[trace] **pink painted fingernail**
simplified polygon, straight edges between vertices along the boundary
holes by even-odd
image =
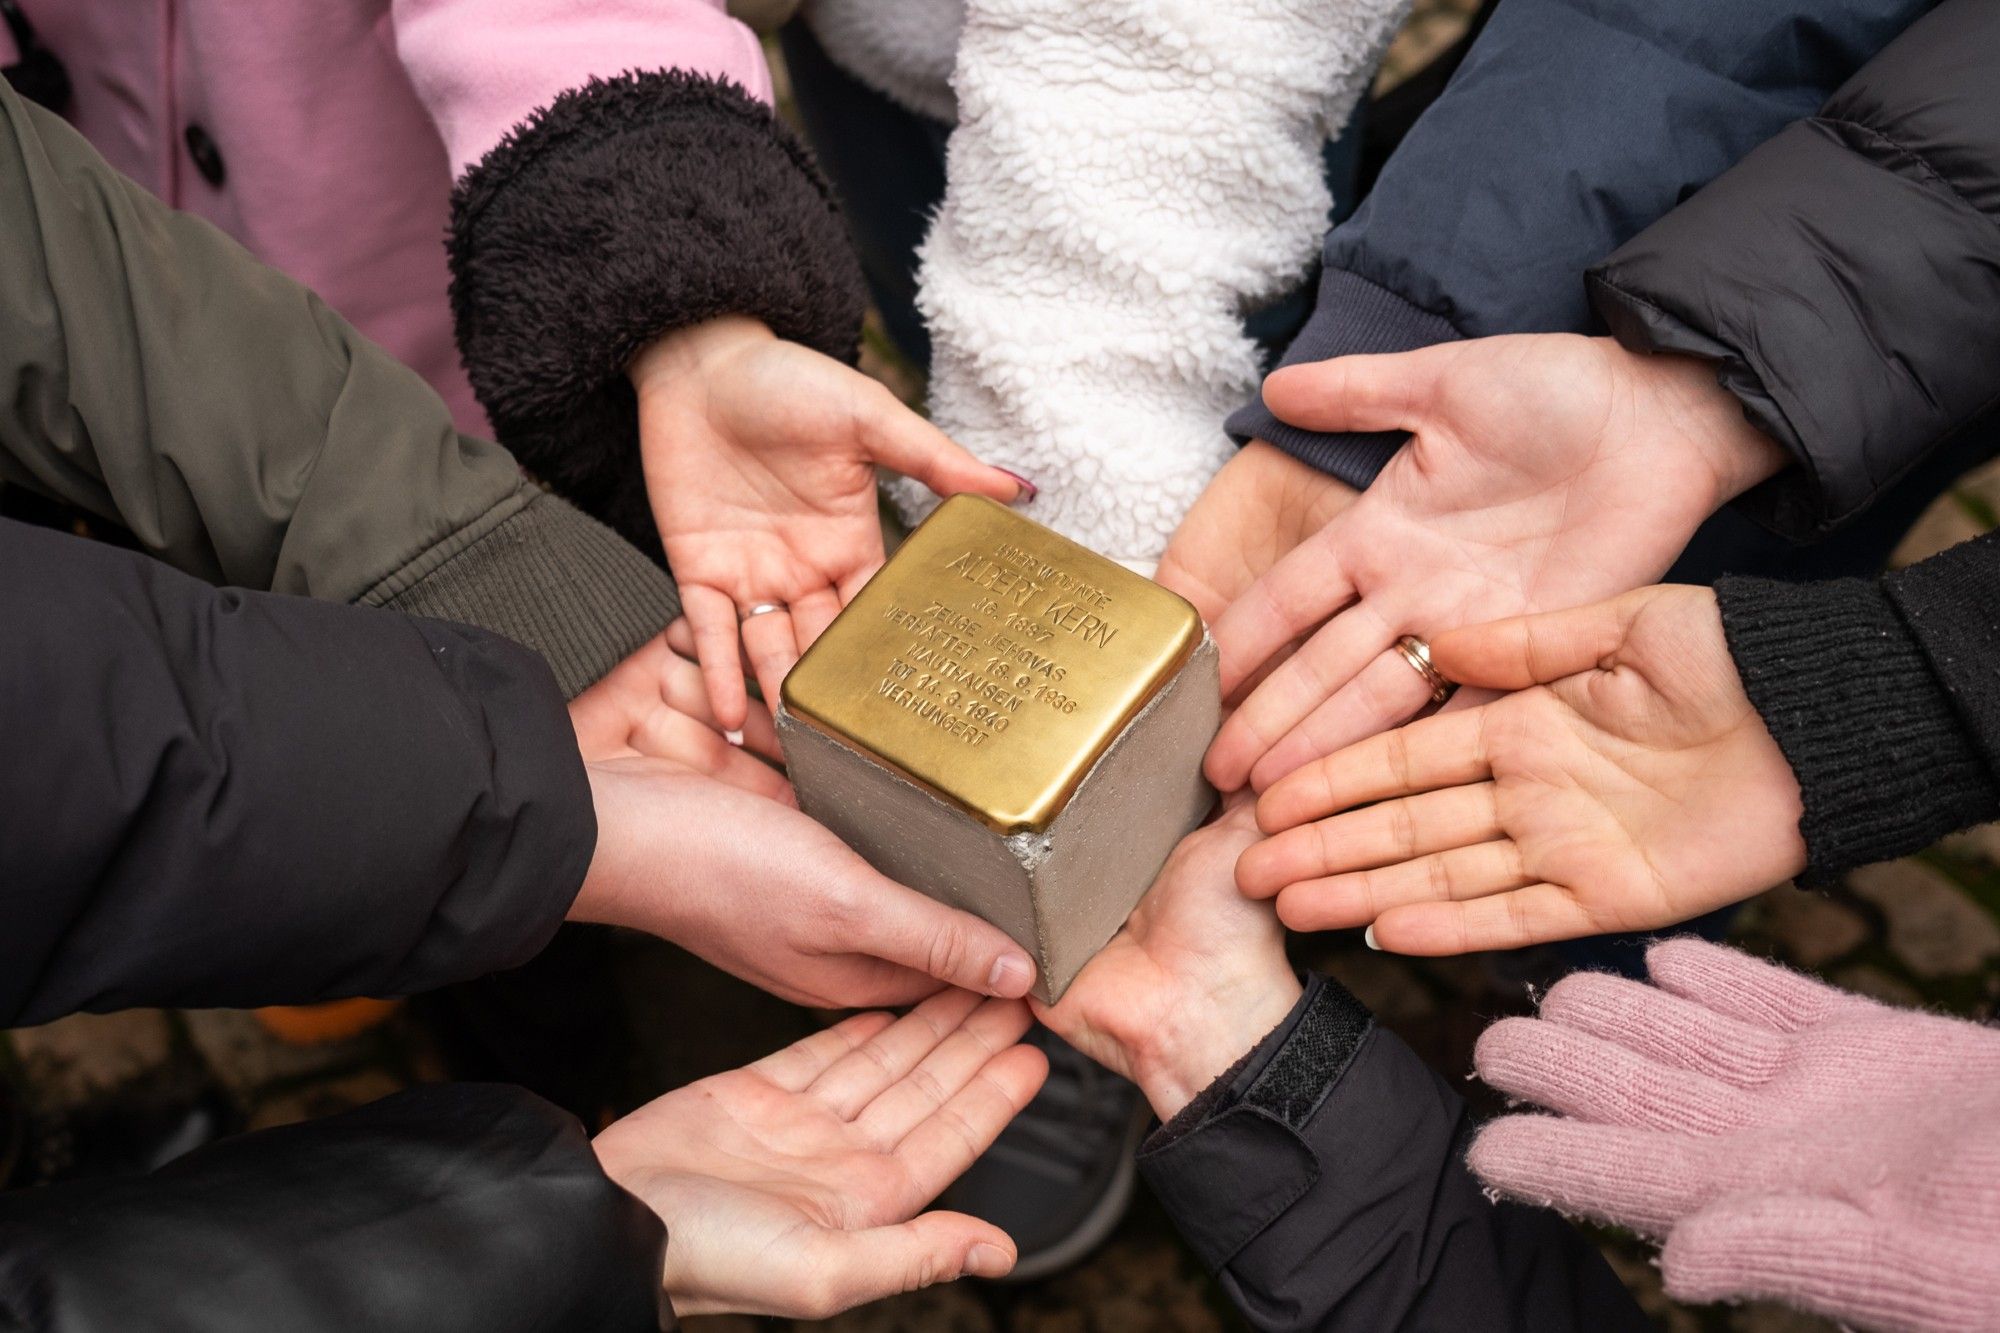
[[[1017,482],[1021,490],[1021,494],[1018,498],[1032,501],[1039,495],[1039,489],[1034,483],[1017,473],[1005,468],[996,468],[1001,472]]]

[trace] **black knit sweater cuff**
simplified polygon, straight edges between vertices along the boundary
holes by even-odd
[[[660,543],[647,505],[637,444],[636,398],[624,372],[635,354],[662,333],[729,313],[757,317],[783,337],[851,362],[856,354],[865,296],[860,271],[827,185],[799,140],[762,105],[732,85],[681,72],[634,73],[566,92],[507,137],[464,176],[454,193],[449,248],[456,333],[471,381],[502,442],[551,485],[657,558]]]
[[[1348,270],[1328,268],[1322,274],[1315,311],[1282,356],[1279,367],[1326,360],[1344,355],[1401,352],[1460,339],[1450,322],[1409,302],[1399,294]],[[1407,432],[1321,432],[1302,429],[1277,419],[1259,397],[1241,407],[1226,420],[1225,429],[1240,443],[1257,437],[1356,488],[1366,488],[1408,437]]]
[[[1859,580],[1796,584],[1730,577],[1715,584],[1728,645],[1747,694],[1800,782],[1803,804],[1800,826],[1809,857],[1801,884],[1824,885],[1853,867],[1917,851],[1950,832],[1990,817],[2000,794],[1905,622],[1879,586]]]

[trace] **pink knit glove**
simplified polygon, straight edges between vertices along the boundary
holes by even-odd
[[[1493,1087],[1559,1113],[1500,1117],[1479,1133],[1468,1158],[1474,1172],[1507,1194],[1662,1237],[1665,1290],[1678,1301],[1772,1298],[1862,1326],[1899,1330],[2000,1329],[2000,1030],[1878,1004],[1722,947],[1684,938],[1654,945],[1646,955],[1652,986],[1604,974],[1576,973],[1550,990],[1536,1019],[1503,1019],[1483,1035],[1474,1054],[1479,1074]]]

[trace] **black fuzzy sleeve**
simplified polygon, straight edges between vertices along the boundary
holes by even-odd
[[[663,333],[727,313],[759,317],[778,335],[852,362],[865,298],[860,271],[829,188],[802,144],[765,106],[731,84],[680,72],[629,73],[566,92],[514,131],[465,174],[454,193],[449,248],[456,333],[472,383],[502,442],[549,484],[657,557],[660,543],[646,501],[637,446],[636,400],[624,370],[637,351]]]

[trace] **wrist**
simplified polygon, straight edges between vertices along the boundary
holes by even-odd
[[[665,332],[637,352],[627,367],[627,376],[641,397],[656,396],[684,386],[699,384],[699,377],[713,368],[715,362],[745,347],[774,340],[776,335],[761,321],[748,315],[723,315]]]
[[[568,921],[635,928],[666,938],[673,938],[672,901],[665,876],[645,873],[647,854],[637,835],[647,814],[635,799],[631,775],[624,772],[621,760],[586,763],[597,827],[596,841],[583,883],[566,916]]]
[[[664,1171],[647,1161],[643,1152],[628,1150],[622,1121],[615,1121],[594,1135],[591,1146],[601,1170],[613,1184],[651,1211],[667,1231],[669,1242],[660,1277],[663,1292],[677,1315],[691,1313],[688,1285],[684,1274],[675,1274],[675,1261],[686,1247],[673,1246],[679,1219],[671,1218],[658,1201],[673,1196],[672,1171]]]
[[[1668,353],[1634,353],[1607,339],[1611,354],[1623,362],[1623,371],[1651,389],[1644,396],[1661,429],[1691,451],[1712,489],[1712,508],[1718,508],[1781,470],[1790,460],[1783,447],[1747,420],[1740,401],[1718,382],[1715,363],[1698,357]]]
[[[1287,969],[1240,988],[1233,994],[1205,997],[1198,1014],[1178,1014],[1153,1029],[1154,1041],[1134,1054],[1132,1075],[1160,1120],[1165,1123],[1251,1051],[1285,1021],[1304,993],[1296,974]]]

